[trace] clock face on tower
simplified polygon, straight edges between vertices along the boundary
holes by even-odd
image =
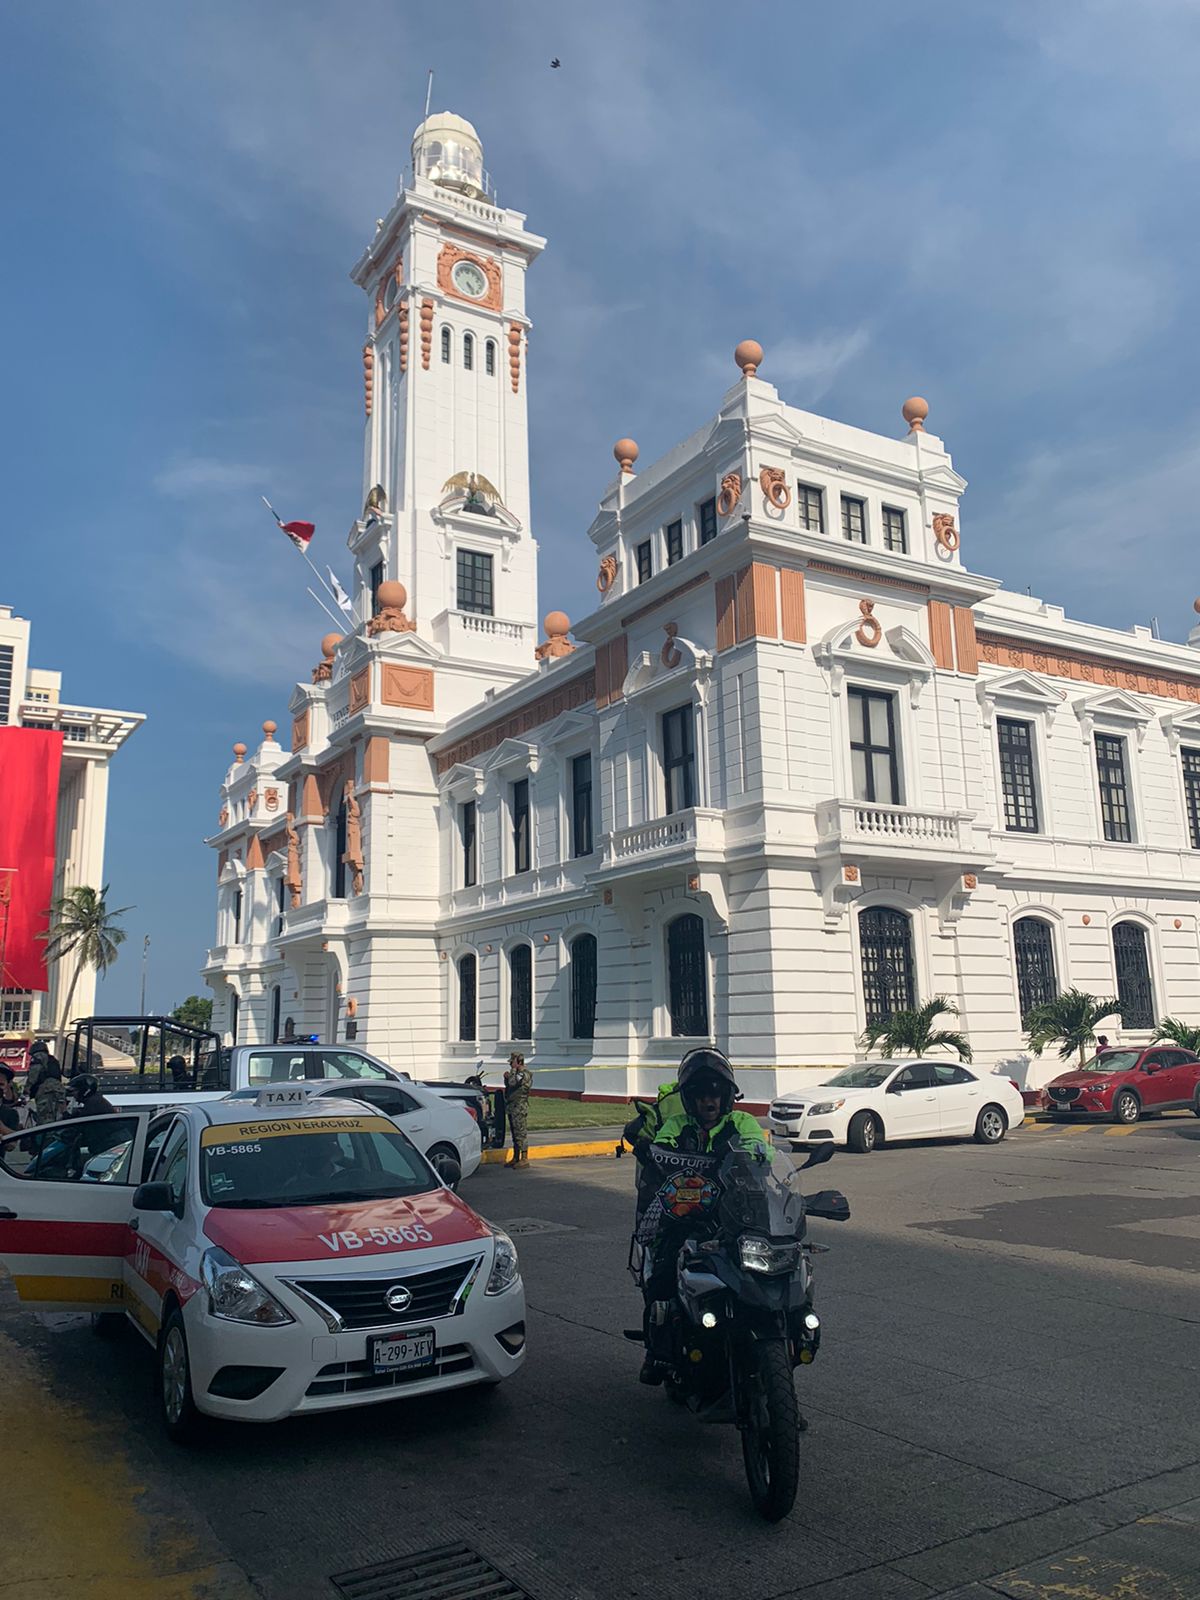
[[[455,288],[462,294],[473,299],[481,299],[488,290],[488,281],[483,271],[473,261],[461,260],[454,265],[452,277]]]

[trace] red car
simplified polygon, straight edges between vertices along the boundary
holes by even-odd
[[[1064,1073],[1045,1086],[1045,1107],[1055,1117],[1077,1115],[1111,1118],[1120,1124],[1133,1125],[1142,1115],[1177,1109],[1190,1109],[1200,1116],[1200,1055],[1176,1046],[1153,1045],[1145,1048],[1107,1048],[1080,1067]]]

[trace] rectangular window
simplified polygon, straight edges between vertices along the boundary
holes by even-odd
[[[892,694],[852,687],[848,693],[850,719],[852,774],[854,798],[860,801],[893,804],[901,803],[895,727],[895,702]]]
[[[1132,842],[1132,828],[1129,801],[1124,737],[1096,733],[1095,741],[1103,833],[1105,840],[1112,842]]]
[[[711,498],[698,505],[699,543],[702,547],[716,538],[718,530],[717,523],[717,507],[715,498]]]
[[[0,645],[0,726],[8,725],[11,718],[12,693],[14,660],[14,648],[9,645]]]
[[[240,888],[235,891],[233,906],[233,943],[238,945],[241,941],[242,927],[243,893]]]
[[[665,787],[665,810],[668,815],[694,806],[696,802],[696,773],[693,708],[689,703],[664,714],[662,720],[663,760]]]
[[[907,546],[905,514],[903,510],[884,506],[882,510],[884,544],[886,549],[898,553],[907,553]]]
[[[463,1042],[475,1041],[477,1034],[477,962],[474,954],[467,954],[460,958],[458,964],[459,988],[459,1040]]]
[[[1181,754],[1187,813],[1191,845],[1193,849],[1200,850],[1200,750],[1192,749],[1182,749]]]
[[[485,350],[485,365],[486,375],[490,377],[495,375],[496,367],[496,348],[495,341],[489,339],[486,343]]]
[[[457,598],[459,610],[490,616],[494,614],[493,585],[493,560],[492,555],[460,548],[457,552]]]
[[[32,997],[27,991],[9,990],[0,991],[0,1030],[11,1032],[26,1031],[30,1026],[32,1011]]]
[[[843,535],[846,540],[863,544],[867,543],[865,504],[863,500],[842,495],[841,502],[841,514]]]
[[[683,537],[683,525],[680,519],[667,525],[665,530],[668,565],[675,564],[683,559],[684,552]]]
[[[347,872],[345,857],[347,846],[347,809],[344,801],[339,805],[334,826],[334,849],[332,898],[341,899],[346,898]]]
[[[823,493],[820,489],[802,484],[797,484],[797,504],[800,526],[808,531],[824,533]]]
[[[652,545],[649,539],[636,546],[635,555],[638,580],[639,584],[647,581],[652,575]]]
[[[513,874],[520,874],[530,870],[530,825],[529,780],[523,779],[511,784],[511,811],[513,856]]]
[[[275,932],[277,936],[283,932],[287,888],[285,876],[281,873],[277,880],[276,901],[277,916],[275,922]]]
[[[577,858],[591,854],[593,849],[592,758],[590,752],[574,757],[571,763],[572,794],[571,799],[571,854]]]
[[[1003,718],[997,718],[997,731],[1005,827],[1007,831],[1038,833],[1039,825],[1031,723]]]
[[[384,562],[380,560],[372,565],[369,572],[370,600],[370,613],[373,618],[378,608],[377,601],[379,587],[384,580]]]
[[[462,857],[462,884],[464,888],[474,886],[477,882],[477,810],[475,800],[463,802],[460,808],[459,826]]]

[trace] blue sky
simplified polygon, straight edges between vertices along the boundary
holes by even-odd
[[[0,15],[0,131],[6,151],[0,409],[5,462],[0,597],[34,620],[34,665],[62,668],[67,699],[146,711],[149,720],[114,764],[107,871],[117,903],[131,903],[128,953],[101,992],[106,1010],[136,1005],[140,935],[152,935],[149,1003],[166,1008],[200,987],[197,971],[212,933],[214,861],[200,839],[214,826],[230,744],[285,716],[290,685],[315,662],[325,621],[304,593],[305,569],[260,508],[258,493],[319,524],[314,550],[346,575],[345,532],[360,505],[362,296],[346,273],[392,201],[433,65],[436,102],[475,122],[501,196],[550,241],[529,279],[532,466],[543,605],[582,615],[595,599],[583,533],[612,470],[611,442],[632,433],[647,463],[706,418],[735,374],[729,352],[742,336],[763,342],[768,376],[790,402],[895,435],[903,397],[919,391],[970,486],[960,520],[969,564],[1092,620],[1124,626],[1158,616],[1164,637],[1185,638],[1200,585],[1194,531],[1200,492],[1200,400],[1196,395],[1200,14],[1196,0],[811,4],[459,4],[59,2]]]

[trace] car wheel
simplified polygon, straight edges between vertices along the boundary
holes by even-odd
[[[461,1179],[462,1169],[458,1152],[449,1146],[444,1144],[435,1146],[427,1152],[427,1159],[438,1175],[451,1189],[456,1190]]]
[[[857,1114],[852,1118],[848,1128],[848,1146],[854,1152],[867,1154],[872,1153],[879,1141],[880,1131],[878,1120],[873,1113],[864,1111]]]
[[[193,1401],[190,1361],[182,1313],[177,1306],[169,1315],[162,1329],[158,1344],[157,1381],[159,1407],[167,1435],[174,1443],[187,1444],[195,1442],[201,1433],[203,1420]]]
[[[994,1145],[1003,1140],[1007,1131],[1007,1118],[1002,1108],[993,1104],[984,1107],[978,1115],[974,1135],[976,1141],[982,1144]]]
[[[1113,1103],[1114,1120],[1119,1124],[1130,1125],[1136,1124],[1141,1113],[1141,1107],[1138,1097],[1132,1090],[1123,1089],[1116,1096]]]

